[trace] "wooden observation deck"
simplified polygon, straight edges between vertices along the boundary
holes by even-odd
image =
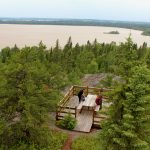
[[[95,103],[96,96],[101,93],[103,96],[103,92],[111,91],[107,89],[98,88],[83,86],[72,86],[71,88],[61,101],[58,104],[56,114],[56,120],[60,120],[64,118],[64,116],[68,114],[69,113],[74,117],[77,119],[77,124],[75,128],[74,129],[75,131],[86,132],[90,132],[90,131],[93,125],[95,127],[100,127],[100,121],[105,118],[105,116],[99,113],[98,114],[100,106],[97,106]],[[82,88],[86,89],[84,93],[86,97],[85,96],[85,101],[83,101],[79,103],[79,100],[77,94]]]

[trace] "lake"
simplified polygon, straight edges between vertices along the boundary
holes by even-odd
[[[83,26],[70,26],[50,25],[22,25],[4,24],[0,24],[0,48],[3,48],[7,46],[13,47],[15,43],[16,45],[20,47],[24,47],[25,45],[30,46],[36,45],[42,40],[44,44],[46,44],[48,48],[52,46],[55,46],[56,40],[59,39],[60,45],[62,47],[65,45],[70,35],[72,38],[73,44],[80,43],[78,44],[83,44],[87,43],[88,40],[92,42],[93,42],[96,37],[97,41],[101,43],[102,42],[109,43],[113,41],[117,43],[124,42],[129,35],[131,33],[133,41],[140,45],[144,42],[147,42],[149,47],[150,45],[150,36],[145,36],[141,35],[142,31],[126,29],[122,28],[107,27]],[[116,30],[121,34],[105,34],[107,31],[107,33],[111,31],[116,31]]]

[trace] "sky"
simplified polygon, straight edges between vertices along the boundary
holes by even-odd
[[[84,19],[93,19],[108,20],[112,20],[133,21],[137,21],[150,22],[150,0],[0,0],[0,17],[14,17],[41,18],[63,18]]]

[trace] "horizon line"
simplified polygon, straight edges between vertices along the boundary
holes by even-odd
[[[89,18],[59,18],[55,17],[57,18],[42,17],[1,17],[0,15],[0,19],[52,19],[56,20],[54,19],[59,20],[80,20],[81,22],[81,20],[96,21],[108,21],[109,23],[109,21],[124,22],[139,23],[150,23],[150,21],[137,21],[123,20],[117,20],[107,19],[103,19]]]

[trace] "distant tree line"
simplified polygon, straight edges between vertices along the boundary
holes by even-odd
[[[142,35],[145,35],[150,36],[150,32],[149,34],[150,28],[150,23],[146,22],[138,22],[120,21],[111,21],[101,20],[83,19],[52,19],[44,18],[46,19],[40,18],[22,18],[18,19],[14,18],[0,18],[0,24],[27,24],[44,25],[68,25],[85,26],[99,26],[114,27],[118,27],[132,29],[139,30],[143,31]]]

